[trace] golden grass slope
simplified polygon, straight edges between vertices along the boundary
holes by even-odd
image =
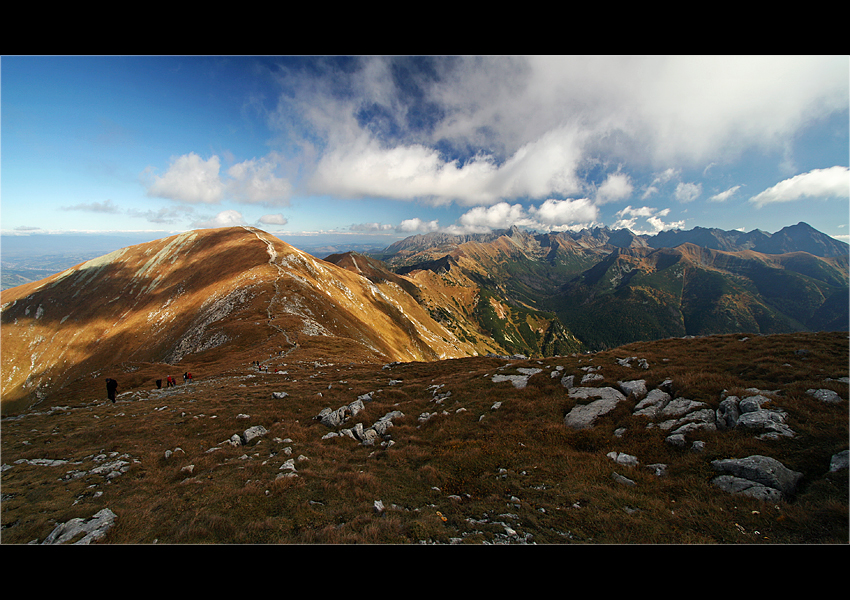
[[[317,338],[337,339],[353,360],[431,360],[469,355],[473,350],[432,319],[405,290],[392,282],[375,284],[363,276],[315,258],[256,228],[237,227],[194,231],[147,243],[128,247],[81,264],[56,275],[2,292],[2,412],[18,410],[44,399],[72,380],[100,378],[112,366],[148,363],[182,364],[188,360],[212,362],[247,353],[257,357],[290,352]]]

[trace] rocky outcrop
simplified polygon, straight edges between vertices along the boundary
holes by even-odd
[[[340,407],[335,410],[330,408],[323,409],[315,418],[328,427],[336,427],[342,424],[352,417],[355,416],[364,409],[364,402],[359,398],[349,404]]]
[[[336,437],[345,436],[349,437],[358,441],[364,445],[373,445],[381,439],[387,436],[387,429],[393,426],[393,420],[404,417],[404,415],[401,411],[395,410],[386,414],[376,421],[373,425],[366,427],[362,423],[358,423],[352,427],[340,430],[339,432],[330,432],[323,437],[323,439],[328,439]]]

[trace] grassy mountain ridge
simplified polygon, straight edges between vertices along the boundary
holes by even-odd
[[[125,363],[158,363],[169,365],[210,362],[252,352],[308,352],[322,338],[333,338],[348,349],[352,360],[431,360],[470,355],[475,351],[431,318],[414,298],[393,281],[377,282],[304,253],[259,230],[241,227],[195,231],[123,249],[86,262],[41,281],[2,291],[2,405],[5,412],[49,397],[52,391],[77,380],[95,377],[107,366]]]

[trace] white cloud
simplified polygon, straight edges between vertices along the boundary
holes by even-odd
[[[524,225],[530,223],[521,204],[510,205],[506,202],[501,202],[489,207],[475,207],[463,214],[458,221],[463,231],[470,232],[488,232],[494,229],[501,229],[508,228],[514,225]]]
[[[748,200],[759,208],[767,204],[795,201],[804,198],[848,198],[850,194],[850,175],[847,167],[835,166],[830,168],[813,170],[782,181]]]
[[[633,193],[633,186],[628,175],[620,173],[615,173],[609,175],[603,183],[599,186],[596,196],[596,204],[603,204],[608,202],[625,200]]]
[[[524,145],[498,167],[490,157],[478,156],[464,163],[444,160],[437,151],[421,144],[403,145],[388,148],[363,136],[335,147],[320,159],[310,181],[311,192],[347,197],[378,197],[396,199],[426,199],[435,204],[446,204],[455,201],[463,205],[492,205],[506,198],[539,197],[552,194],[567,195],[581,190],[582,185],[574,172],[581,156],[580,141],[568,132],[558,130]]]
[[[398,231],[403,232],[431,232],[439,230],[438,220],[433,220],[427,222],[417,218],[403,220],[397,228]]]
[[[505,229],[515,226],[541,231],[576,229],[587,226],[596,221],[598,214],[598,209],[588,198],[573,200],[548,199],[538,207],[531,205],[527,210],[520,204],[510,204],[504,201],[488,207],[482,206],[474,207],[462,215],[455,224],[442,229],[450,233],[485,233],[497,229]]]
[[[238,202],[255,204],[276,205],[288,205],[292,190],[292,186],[288,180],[276,176],[275,171],[278,165],[273,155],[259,159],[249,160],[234,165],[227,170],[227,174],[232,178],[227,184],[227,193],[229,197]]]
[[[580,223],[595,222],[598,217],[598,208],[588,199],[566,200],[547,199],[539,208],[533,206],[529,207],[529,215],[533,217],[536,222],[547,227],[558,227]]]
[[[151,175],[151,180],[146,190],[149,196],[160,197],[183,202],[213,204],[219,203],[223,197],[225,188],[219,176],[220,162],[216,155],[205,161],[194,152],[180,157],[173,158],[169,168],[163,176]]]
[[[700,196],[702,192],[702,185],[698,183],[688,183],[682,182],[677,185],[675,192],[675,198],[681,202],[691,202]]]
[[[736,185],[724,191],[719,193],[712,196],[707,200],[710,202],[725,202],[742,186]]]
[[[617,212],[615,216],[619,217],[612,227],[612,229],[628,229],[637,235],[646,234],[652,235],[664,230],[682,228],[685,221],[666,222],[661,219],[670,213],[669,207],[661,210],[645,206],[638,208],[634,208],[628,206]],[[643,218],[648,227],[642,227],[638,225],[638,218]]]
[[[154,175],[149,169],[147,173],[147,195],[188,203],[217,204],[226,199],[240,203],[272,205],[288,205],[292,190],[289,180],[276,176],[278,165],[277,157],[274,153],[260,159],[247,160],[229,167],[224,178],[220,173],[221,166],[219,157],[214,155],[206,161],[193,152],[173,159],[167,171],[161,176]]]
[[[193,225],[194,228],[217,228],[243,225],[247,224],[244,221],[242,214],[235,210],[226,210],[219,213],[214,217],[205,221],[195,222]]]
[[[473,57],[436,58],[426,77],[405,66],[406,86],[400,85],[394,63],[405,57],[360,57],[360,69],[332,72],[353,95],[327,94],[327,83],[299,81],[282,100],[275,122],[293,132],[282,117],[292,111],[309,120],[302,141],[319,153],[312,185],[316,191],[344,196],[376,196],[397,199],[428,198],[441,203],[455,201],[468,206],[491,205],[516,199],[574,195],[588,192],[579,174],[583,162],[599,157],[636,166],[664,165],[672,174],[682,167],[706,168],[707,163],[724,163],[747,150],[781,148],[799,128],[836,111],[846,110],[848,93],[846,56],[596,56]],[[466,163],[456,163],[435,150],[436,142],[480,154]],[[381,118],[360,121],[364,110],[376,107]],[[413,126],[413,114],[421,124],[423,116],[432,119],[428,127]],[[415,85],[417,104],[411,104],[409,90]],[[647,197],[659,188],[654,184],[646,190]]]

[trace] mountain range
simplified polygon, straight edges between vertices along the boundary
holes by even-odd
[[[296,354],[301,360],[347,360],[351,362],[435,361],[483,354],[549,356],[615,347],[633,341],[728,332],[763,333],[848,329],[848,247],[802,223],[773,234],[698,229],[643,236],[609,228],[542,234],[514,229],[464,236],[433,234],[414,236],[393,244],[379,254],[337,253],[320,260],[259,229],[245,227],[199,230],[124,248],[43,279],[2,291],[2,405],[4,413],[23,409],[71,386],[85,387],[115,368],[149,378],[153,371],[227,370],[230,366]]]

